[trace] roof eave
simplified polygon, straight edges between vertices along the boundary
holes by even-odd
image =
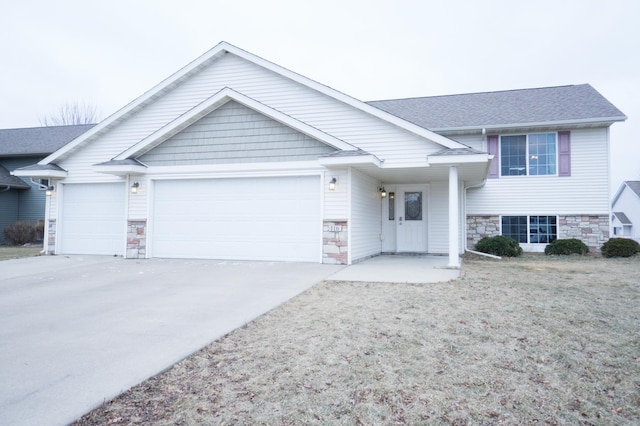
[[[601,124],[604,126],[608,126],[616,122],[626,121],[627,116],[623,116],[594,118],[574,120],[566,120],[535,122],[512,123],[504,124],[491,124],[467,126],[463,126],[440,128],[431,128],[432,132],[443,133],[461,131],[474,131],[481,132],[484,130],[493,130],[515,128],[544,127],[578,126],[588,124]]]
[[[49,178],[67,178],[68,172],[64,170],[38,169],[30,169],[24,170],[18,169],[11,172],[14,176],[22,177],[43,178],[51,179]]]
[[[319,164],[326,167],[337,166],[359,165],[370,164],[378,167],[382,167],[382,161],[374,155],[369,154],[367,155],[356,156],[332,157],[322,157],[318,159]]]
[[[427,156],[427,165],[459,165],[490,162],[494,156],[486,153],[480,154],[456,155],[447,155]]]

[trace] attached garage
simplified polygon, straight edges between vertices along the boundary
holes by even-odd
[[[322,235],[320,181],[320,176],[275,177],[214,179],[158,180],[153,185],[152,220],[150,224],[150,252],[152,257],[177,258],[200,258],[275,261],[300,261],[317,262],[321,260]]]
[[[63,185],[62,198],[59,249],[60,253],[67,254],[123,255],[125,247],[126,222],[125,217],[126,209],[125,202],[127,193],[124,183],[103,183],[101,184],[69,184]]]

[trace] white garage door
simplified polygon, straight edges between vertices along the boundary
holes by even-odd
[[[305,176],[301,177],[285,177],[160,181],[155,182],[153,196],[152,247],[152,257],[195,258],[252,260],[301,261],[319,262],[321,246],[320,195],[319,176]]]
[[[71,254],[124,255],[126,233],[125,210],[125,185],[121,183],[106,183],[104,184],[64,184],[62,195],[60,249],[61,253]]]

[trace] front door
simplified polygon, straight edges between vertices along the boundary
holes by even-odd
[[[397,216],[396,225],[397,247],[397,252],[427,252],[427,197],[428,199],[427,187],[423,185],[413,185],[411,186],[399,186],[396,191],[396,199]]]

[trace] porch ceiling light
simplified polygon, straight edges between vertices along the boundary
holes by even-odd
[[[53,185],[48,185],[45,191],[45,195],[47,196],[51,196],[52,195],[55,188]]]
[[[334,176],[329,183],[329,190],[334,191],[336,188],[337,179]]]
[[[379,188],[379,190],[381,198],[386,198],[387,196],[387,192],[384,187],[380,187],[382,188]]]
[[[132,183],[131,188],[131,193],[133,194],[137,194],[138,190],[139,186],[140,188],[140,183],[137,181],[136,181]]]

